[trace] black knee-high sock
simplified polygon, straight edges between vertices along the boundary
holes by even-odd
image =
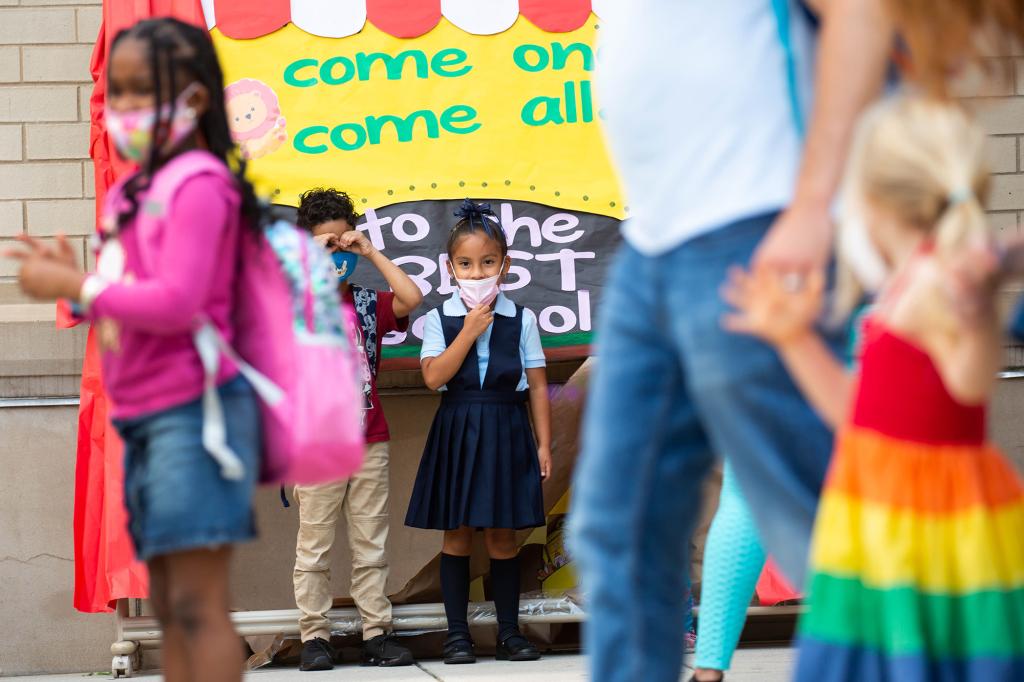
[[[520,589],[520,579],[519,562],[518,556],[508,559],[491,559],[491,585],[496,611],[499,629],[499,642],[519,631],[518,624]]]
[[[466,556],[458,556],[442,553],[440,565],[441,586],[449,634],[459,633],[469,636],[468,612],[470,573],[470,558]]]

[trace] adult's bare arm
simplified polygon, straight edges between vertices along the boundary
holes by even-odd
[[[799,173],[792,202],[779,217],[755,253],[753,266],[790,271],[806,271],[823,266],[828,260],[832,234],[830,208],[843,172],[853,132],[859,115],[879,94],[883,86],[894,33],[881,0],[819,0],[807,3],[818,13],[821,23],[815,80],[815,96]]]

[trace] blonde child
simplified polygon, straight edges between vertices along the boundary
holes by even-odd
[[[856,376],[847,376],[813,329],[822,306],[823,276],[817,274],[803,283],[735,272],[725,294],[738,311],[724,322],[732,330],[757,335],[776,346],[798,384],[825,419],[839,428],[834,456],[818,513],[811,553],[810,610],[800,623],[800,648],[796,679],[802,682],[929,682],[933,681],[1004,682],[1024,679],[1024,495],[1017,473],[986,438],[986,411],[1001,358],[1001,334],[993,293],[967,324],[949,302],[946,269],[961,250],[990,239],[982,206],[989,179],[983,160],[984,134],[959,107],[908,96],[878,105],[862,121],[848,172],[840,239],[841,263],[861,286],[879,290],[876,306],[865,323],[861,368]],[[836,304],[847,312],[859,292],[843,277]]]

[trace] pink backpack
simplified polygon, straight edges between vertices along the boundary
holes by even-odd
[[[215,383],[221,355],[231,358],[261,399],[263,454],[260,481],[275,484],[315,484],[347,478],[362,466],[364,438],[360,422],[363,395],[357,383],[358,366],[349,319],[343,313],[333,262],[311,237],[286,221],[276,221],[257,238],[247,231],[241,236],[234,317],[234,348],[229,346],[212,323],[197,321],[194,341],[205,370],[203,443],[227,477],[238,476],[241,464],[226,444],[224,417]],[[157,209],[169,206],[175,192],[187,178],[207,172],[234,182],[226,166],[207,152],[195,151],[179,155],[159,171],[141,202],[135,227],[139,230],[140,251],[149,252],[147,235],[153,236],[164,217]],[[155,254],[144,252],[143,263]]]

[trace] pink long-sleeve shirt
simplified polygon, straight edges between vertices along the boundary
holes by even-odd
[[[204,372],[191,336],[198,320],[210,320],[230,344],[234,337],[231,312],[235,295],[235,275],[240,233],[239,193],[230,176],[204,172],[185,179],[172,197],[159,230],[143,240],[132,222],[119,234],[125,253],[125,276],[121,282],[109,285],[94,301],[89,312],[92,319],[111,319],[119,324],[119,350],[103,352],[104,383],[114,405],[113,418],[131,418],[163,410],[200,398],[204,388]],[[227,358],[222,357],[218,375],[218,385],[238,374],[237,369]],[[148,209],[145,198],[140,196],[139,213]]]

